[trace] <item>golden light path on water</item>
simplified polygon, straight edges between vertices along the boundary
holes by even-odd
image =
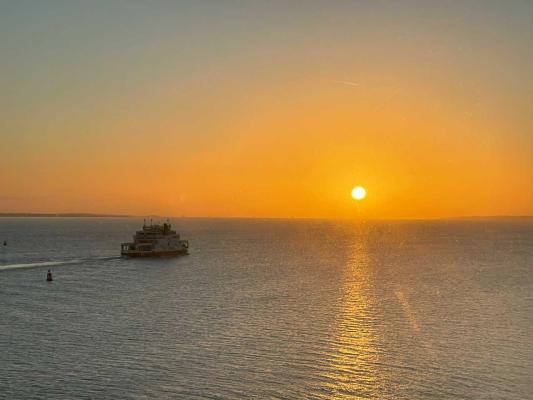
[[[344,272],[344,281],[342,297],[339,308],[335,330],[334,351],[330,361],[332,369],[324,375],[325,379],[324,388],[328,395],[324,398],[373,398],[380,392],[379,388],[381,384],[380,373],[377,369],[378,354],[375,344],[377,338],[375,328],[375,302],[372,292],[372,267],[363,238],[359,236],[351,247]]]

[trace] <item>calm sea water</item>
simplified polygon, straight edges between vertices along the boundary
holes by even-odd
[[[175,220],[174,225],[190,243],[191,255],[180,258],[141,260],[119,258],[119,243],[128,240],[143,221],[138,219],[1,218],[0,241],[7,240],[9,245],[0,249],[0,399],[230,399],[241,398],[326,399],[335,398],[418,399],[533,399],[533,223],[525,221],[501,222],[385,222],[360,224],[345,222],[261,220]],[[45,282],[47,268],[53,269],[55,281]]]

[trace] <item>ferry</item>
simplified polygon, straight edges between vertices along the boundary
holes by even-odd
[[[127,257],[152,257],[173,256],[184,255],[188,254],[188,241],[180,239],[180,235],[173,230],[169,222],[162,224],[153,224],[147,225],[145,220],[142,230],[137,231],[133,237],[133,242],[121,243],[121,255]]]

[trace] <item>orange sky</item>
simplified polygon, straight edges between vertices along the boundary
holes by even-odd
[[[82,212],[202,216],[420,218],[480,215],[533,215],[533,122],[531,115],[533,27],[528,17],[533,7],[520,3],[505,8],[489,2],[423,6],[416,2],[359,5],[342,2],[310,2],[305,10],[280,2],[251,4],[232,2],[169,4],[164,3],[86,4],[9,5],[0,18],[7,72],[0,77],[3,92],[0,115],[0,212]],[[356,204],[350,196],[352,187],[359,184],[367,188],[367,199]]]

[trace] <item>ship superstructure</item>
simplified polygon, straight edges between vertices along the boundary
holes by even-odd
[[[179,234],[172,230],[171,224],[167,222],[163,224],[153,224],[147,225],[145,221],[142,230],[137,231],[133,237],[133,242],[125,243],[121,243],[121,255],[131,257],[150,257],[173,256],[188,254],[188,241],[181,239]]]

